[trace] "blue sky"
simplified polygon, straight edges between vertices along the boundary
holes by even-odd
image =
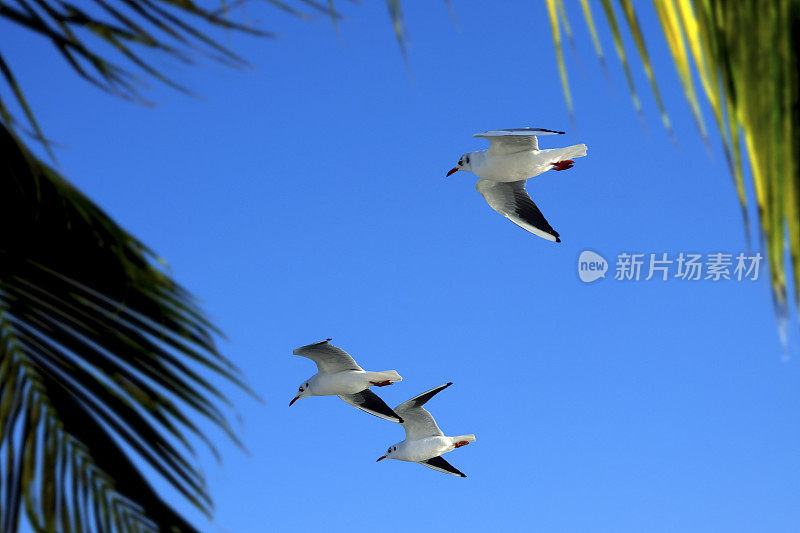
[[[213,524],[180,505],[204,530],[222,532],[379,529],[384,531],[505,529],[556,532],[794,532],[800,517],[800,366],[793,324],[788,360],[779,343],[765,272],[757,282],[616,281],[610,276],[587,286],[577,278],[579,252],[591,248],[613,262],[617,253],[746,252],[739,207],[717,138],[710,156],[701,144],[650,6],[641,12],[653,60],[680,146],[676,150],[660,123],[639,62],[633,61],[634,78],[644,101],[646,131],[634,111],[603,19],[598,24],[608,57],[611,85],[603,78],[576,2],[568,2],[581,64],[567,48],[577,124],[570,124],[558,79],[546,9],[537,2],[454,2],[459,31],[442,3],[406,3],[411,76],[403,65],[383,3],[345,4],[340,39],[324,17],[309,23],[254,5],[247,15],[283,35],[279,40],[260,40],[232,34],[222,37],[253,65],[242,72],[207,63],[189,69],[157,58],[200,97],[192,99],[155,83],[147,95],[159,105],[151,109],[114,99],[79,81],[41,39],[1,23],[0,43],[48,134],[64,146],[56,152],[62,173],[167,260],[175,277],[194,292],[226,335],[222,349],[242,370],[264,403],[232,390],[247,455],[217,436],[224,459],[220,466],[205,452],[199,456],[217,506]],[[309,398],[287,407],[299,383],[316,371],[311,361],[290,355],[293,347],[331,337],[369,370],[397,369],[405,381],[377,391],[392,406],[447,380],[455,383],[428,404],[446,434],[475,433],[478,441],[445,457],[469,476],[463,480],[400,461],[374,462],[388,446],[404,438],[401,427],[360,412],[334,398]],[[566,130],[568,135],[540,139],[543,148],[585,142],[590,153],[567,172],[548,172],[529,182],[527,189],[564,241],[557,245],[528,234],[489,209],[466,172],[443,179],[462,153],[487,147],[473,132],[526,125]]]

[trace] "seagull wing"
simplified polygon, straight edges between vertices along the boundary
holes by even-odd
[[[466,475],[461,472],[440,456],[439,456],[423,461],[419,461],[419,464],[441,472],[462,477],[466,477]]]
[[[490,142],[490,147],[488,151],[489,155],[500,155],[532,150],[538,150],[538,143],[537,136],[542,135],[563,134],[564,132],[559,131],[535,128],[516,128],[512,129],[491,130],[474,134],[474,137],[487,138]]]
[[[498,182],[490,180],[480,179],[476,184],[477,190],[486,200],[492,209],[503,215],[520,227],[538,236],[554,242],[560,242],[559,233],[552,228],[525,190],[526,180],[511,182]]]
[[[347,395],[339,395],[340,399],[353,406],[375,416],[394,422],[402,423],[405,421],[399,416],[376,394],[368,389],[366,389],[355,394]]]
[[[422,407],[424,404],[440,391],[452,385],[452,382],[445,384],[425,392],[401,404],[395,408],[395,412],[403,419],[403,424],[406,434],[406,440],[416,440],[434,436],[443,436],[442,432],[429,412]]]
[[[351,370],[363,370],[348,353],[341,349],[327,343],[332,339],[328,339],[324,341],[300,347],[294,350],[292,354],[310,358],[317,364],[319,374],[328,374]]]

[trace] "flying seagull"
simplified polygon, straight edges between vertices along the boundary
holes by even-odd
[[[438,471],[462,477],[467,477],[440,456],[445,453],[475,441],[475,435],[471,434],[452,437],[448,437],[444,435],[429,412],[422,407],[430,399],[439,392],[450,386],[452,382],[448,383],[425,392],[401,404],[395,408],[395,412],[404,419],[402,423],[405,430],[406,436],[405,440],[390,447],[385,455],[376,460],[380,461],[387,458],[411,462],[416,462]]]
[[[331,339],[294,349],[293,354],[313,359],[317,366],[319,372],[299,385],[297,396],[289,402],[290,407],[296,400],[312,396],[338,395],[345,402],[375,416],[401,424],[404,420],[399,416],[377,395],[368,389],[372,386],[383,387],[403,379],[395,370],[376,372],[364,371],[347,352],[328,343]]]
[[[550,225],[525,190],[526,180],[552,169],[559,171],[573,168],[573,158],[586,156],[587,147],[583,144],[553,149],[539,149],[537,136],[559,134],[565,132],[536,128],[517,128],[481,132],[473,135],[490,140],[489,150],[469,152],[461,156],[456,167],[447,172],[447,177],[460,170],[473,172],[480,178],[476,184],[477,190],[486,200],[490,207],[527,231],[551,241],[560,242],[559,234]]]

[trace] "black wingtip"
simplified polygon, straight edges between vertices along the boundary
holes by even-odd
[[[464,474],[462,473],[461,472],[460,477],[464,478],[468,477]]]
[[[556,237],[556,238],[555,242],[558,243],[562,242],[560,238],[561,237]]]
[[[565,132],[563,131],[552,130],[545,128],[541,128],[531,127],[530,129],[536,130],[543,131],[555,134],[565,134]]]
[[[404,419],[403,418],[398,416],[397,418],[399,423],[402,424],[404,423]]]
[[[451,386],[453,383],[454,382],[449,382],[445,385],[447,386]]]

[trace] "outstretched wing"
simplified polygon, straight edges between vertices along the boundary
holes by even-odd
[[[363,370],[348,353],[341,349],[327,343],[332,339],[327,339],[320,342],[300,347],[294,350],[293,354],[309,358],[313,360],[317,365],[319,373],[328,374],[350,370]]]
[[[536,128],[515,128],[511,129],[492,130],[474,134],[474,137],[487,138],[490,142],[490,147],[488,153],[492,155],[496,155],[507,154],[530,150],[538,150],[538,143],[537,136],[542,135],[563,134],[564,132],[552,130]]]
[[[339,395],[340,399],[353,406],[375,416],[394,422],[401,423],[405,421],[399,416],[376,394],[368,389],[366,389],[358,393],[349,395]]]
[[[466,477],[466,475],[461,472],[440,456],[438,456],[424,461],[420,461],[419,463],[432,469],[449,474],[461,477]]]
[[[526,180],[511,182],[502,182],[480,179],[476,184],[477,190],[486,200],[493,209],[524,229],[538,236],[554,242],[561,242],[558,232],[553,229],[525,190]]]
[[[453,384],[450,382],[425,392],[401,404],[395,408],[395,412],[403,419],[403,424],[406,434],[406,440],[416,440],[433,436],[443,436],[442,432],[429,412],[422,407],[430,399],[439,392]]]

